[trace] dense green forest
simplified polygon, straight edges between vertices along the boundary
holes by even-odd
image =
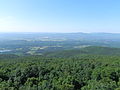
[[[56,51],[58,52],[55,51],[51,53],[52,52],[47,52],[43,54],[44,56],[49,57],[67,57],[65,58],[69,57],[73,57],[78,56],[82,54],[93,55],[108,55],[108,56],[112,55],[113,57],[113,55],[118,56],[120,56],[120,48],[116,48],[106,47],[94,46],[90,46],[88,47],[87,47],[79,49],[64,50]]]
[[[60,57],[58,56],[57,58],[53,57],[35,56],[20,56],[22,57],[11,55],[0,55],[0,90],[120,90],[120,56],[100,55],[94,55],[83,54],[79,55],[70,57]]]

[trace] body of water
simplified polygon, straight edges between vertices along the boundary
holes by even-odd
[[[12,50],[0,50],[0,53],[6,52],[10,52]]]

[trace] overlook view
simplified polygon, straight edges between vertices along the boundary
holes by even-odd
[[[120,90],[120,24],[120,4],[119,0],[72,0],[1,0],[0,3],[0,90]]]

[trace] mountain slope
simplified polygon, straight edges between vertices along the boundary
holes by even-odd
[[[120,48],[116,48],[104,47],[92,46],[88,46],[90,47],[86,47],[81,49],[67,50],[55,52],[45,53],[44,55],[48,57],[67,57],[78,56],[82,54],[88,54],[92,55],[90,54],[95,55],[113,55],[120,56]]]

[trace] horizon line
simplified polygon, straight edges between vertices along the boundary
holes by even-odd
[[[94,33],[103,33],[116,34],[120,34],[120,32],[0,32],[1,33],[85,33],[89,34]]]

